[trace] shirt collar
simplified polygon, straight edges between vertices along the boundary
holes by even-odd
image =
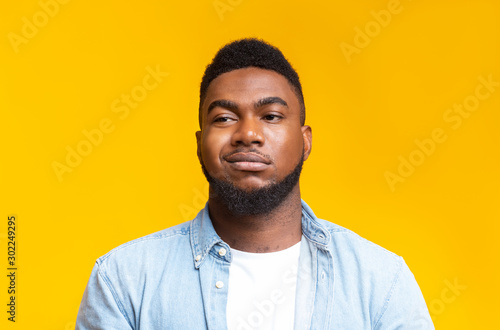
[[[190,229],[190,236],[193,255],[195,266],[198,269],[205,259],[207,255],[214,245],[223,241],[216,232],[213,226],[209,215],[208,202],[207,202],[204,208],[197,215],[195,219],[191,222]]]
[[[306,201],[301,200],[302,206],[302,232],[305,237],[319,248],[326,250],[329,244],[331,239],[331,235],[329,231],[320,223],[312,210],[305,202]]]
[[[209,215],[208,202],[207,201],[204,208],[197,215],[190,225],[190,237],[195,267],[198,269],[203,262],[213,246],[220,243],[229,251],[229,246],[226,245],[218,235],[215,230]],[[311,208],[301,199],[302,209],[302,234],[312,243],[321,249],[327,249],[331,238],[329,231],[317,221],[317,218]]]

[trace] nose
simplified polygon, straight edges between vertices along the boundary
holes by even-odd
[[[261,125],[262,125],[257,117],[253,118],[240,118],[237,124],[237,127],[232,137],[232,144],[235,146],[241,145],[248,146],[256,145],[261,146],[264,142],[264,138]]]

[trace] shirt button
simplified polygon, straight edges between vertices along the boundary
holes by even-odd
[[[321,281],[324,281],[326,277],[326,275],[325,271],[322,271],[321,275],[320,279],[321,277]]]
[[[200,261],[201,259],[201,255],[197,255],[195,258],[195,261]]]
[[[224,285],[225,284],[221,281],[217,281],[215,285],[218,289],[221,289]]]
[[[225,248],[221,248],[218,253],[219,253],[220,256],[222,256],[226,255],[227,250]]]

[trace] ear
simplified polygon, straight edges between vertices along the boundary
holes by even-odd
[[[312,130],[310,126],[306,125],[305,125],[301,127],[304,144],[304,161],[307,160],[311,152],[312,146]]]
[[[197,145],[197,155],[200,162],[201,162],[201,131],[198,131],[194,134],[196,135]]]

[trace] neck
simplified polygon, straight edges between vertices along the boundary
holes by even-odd
[[[301,201],[299,184],[297,184],[287,197],[273,210],[269,213],[256,215],[235,215],[230,212],[222,201],[215,197],[209,197],[209,213],[215,230],[220,237],[233,248],[247,252],[263,253],[280,251],[294,245],[300,241],[302,233],[301,223],[302,215]]]

